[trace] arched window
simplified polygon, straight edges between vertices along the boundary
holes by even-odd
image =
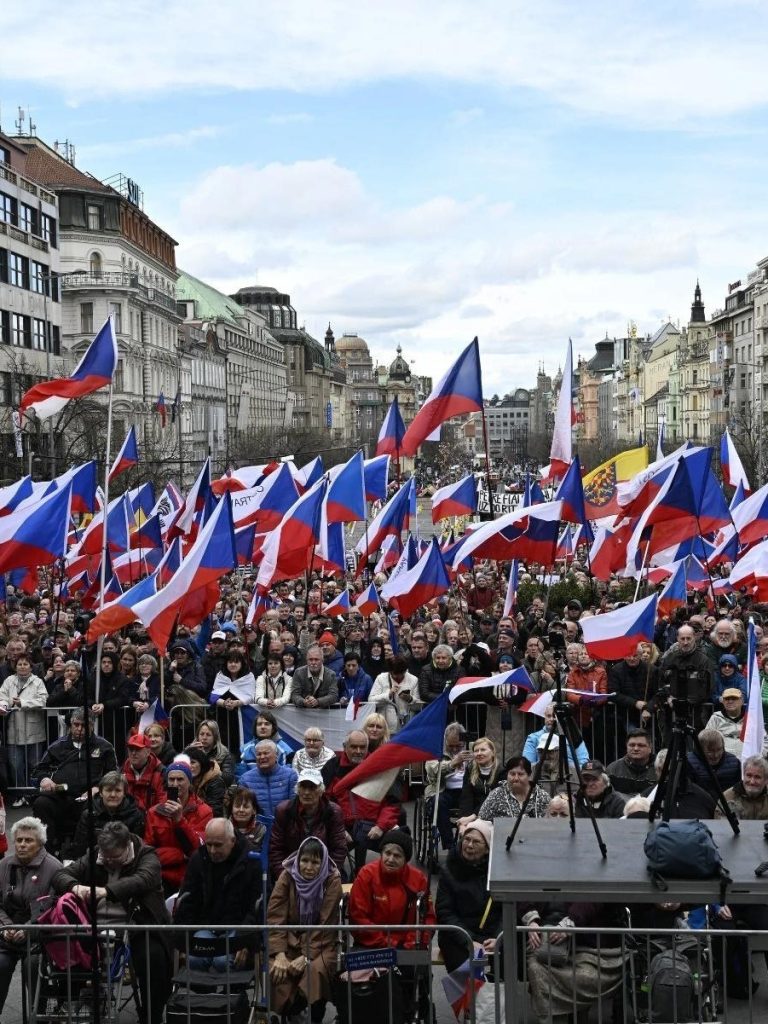
[[[90,254],[89,263],[89,270],[92,277],[100,277],[102,273],[102,260],[101,256],[97,251]]]

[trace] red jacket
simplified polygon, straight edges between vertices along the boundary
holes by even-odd
[[[151,808],[148,813],[144,841],[155,849],[161,864],[163,881],[178,888],[183,880],[190,855],[203,845],[205,828],[214,813],[207,804],[190,795],[179,823],[175,823],[161,811],[162,804]]]
[[[380,803],[358,795],[347,789],[340,793],[336,792],[337,783],[356,766],[350,763],[344,751],[339,757],[337,772],[326,791],[326,798],[342,807],[345,827],[351,835],[356,821],[364,820],[373,822],[385,833],[398,825],[401,809],[401,801],[394,792],[400,787],[397,781]]]
[[[421,906],[423,924],[434,924],[436,920],[426,875],[411,864],[407,864],[397,873],[384,872],[380,859],[365,865],[358,873],[352,886],[349,899],[349,918],[352,925],[402,925],[416,922],[416,899],[419,893],[425,893]],[[416,931],[400,931],[387,933],[380,930],[353,933],[354,942],[371,947],[394,946],[409,948],[429,944],[431,932],[421,934]]]
[[[605,668],[598,664],[594,664],[589,668],[582,668],[577,666],[568,673],[566,685],[568,689],[574,689],[592,693],[606,694],[608,690],[607,674]],[[568,693],[567,697],[568,701],[579,706],[576,715],[577,723],[581,726],[587,726],[592,720],[592,706],[581,702],[579,695]]]
[[[137,805],[146,813],[154,806],[165,801],[165,791],[163,767],[155,754],[150,753],[149,758],[144,768],[137,777],[127,757],[121,768],[122,773],[126,780],[126,790],[134,799]]]

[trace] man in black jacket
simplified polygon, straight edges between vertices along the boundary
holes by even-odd
[[[614,790],[626,797],[642,793],[655,783],[656,776],[650,739],[645,731],[637,729],[630,732],[626,746],[626,756],[608,765],[607,772]]]
[[[137,836],[131,834],[123,822],[112,822],[104,826],[97,839],[98,849],[94,873],[91,878],[90,852],[60,870],[53,878],[52,889],[59,894],[69,891],[85,901],[90,899],[90,883],[94,882],[97,905],[97,919],[117,925],[120,921],[146,925],[161,925],[170,923],[163,895],[161,868],[157,853]],[[150,930],[131,931],[130,936],[131,960],[137,976],[142,999],[143,1019],[150,1024],[161,1024],[171,987],[172,959],[167,933]]]
[[[218,933],[207,929],[180,936],[183,949],[189,941],[191,968],[199,970],[250,969],[257,937],[255,931],[238,935],[233,925],[257,925],[257,906],[262,894],[261,864],[259,859],[249,857],[248,846],[241,836],[237,835],[231,822],[218,817],[208,822],[205,831],[205,846],[196,851],[190,859],[174,911],[174,922],[184,925],[208,925],[224,930]],[[194,955],[195,940],[228,938],[225,948],[211,956]]]
[[[624,799],[612,789],[609,778],[601,762],[594,760],[585,762],[580,771],[583,781],[583,791],[580,789],[577,795],[575,810],[575,817],[584,818],[589,816],[587,804],[591,805],[592,812],[596,818],[622,818],[624,813]]]
[[[70,717],[69,734],[51,745],[33,771],[32,782],[39,787],[39,795],[34,799],[33,812],[47,827],[48,836],[46,847],[51,853],[58,853],[65,835],[72,833],[85,806],[85,795],[88,782],[86,768],[90,764],[91,786],[96,787],[105,773],[118,770],[115,750],[109,742],[93,733],[93,716],[88,716],[89,747],[90,753],[86,763],[85,734],[86,728],[84,711],[75,708]]]

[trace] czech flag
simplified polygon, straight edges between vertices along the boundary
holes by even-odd
[[[522,503],[522,507],[529,507],[535,504],[544,503],[546,500],[542,489],[537,480],[532,480],[531,474],[527,472],[525,479],[525,485]]]
[[[64,489],[71,485],[72,493],[71,513],[90,514],[96,510],[97,474],[97,464],[94,459],[84,464],[74,467],[57,477],[48,484],[43,493],[47,495],[55,491]]]
[[[580,463],[579,457],[575,455],[555,495],[555,500],[562,501],[561,521],[584,525],[587,521]]]
[[[380,603],[378,593],[374,584],[370,584],[370,586],[359,595],[355,601],[355,606],[361,615],[368,617],[379,609]]]
[[[32,496],[33,492],[32,480],[30,476],[26,476],[15,483],[0,489],[0,517],[6,516],[11,512],[23,501]]]
[[[71,484],[66,487],[40,499],[33,507],[18,508],[5,517],[0,518],[0,574],[22,568],[27,569],[49,564],[64,556],[67,546],[71,499]]]
[[[304,490],[307,490],[320,480],[324,473],[324,464],[321,456],[317,456],[299,470],[299,474],[301,478]]]
[[[165,429],[167,422],[167,412],[164,394],[161,390],[159,394],[155,407],[160,419],[162,428]]]
[[[761,540],[768,536],[768,484],[765,484],[756,491],[748,496],[742,503],[732,510],[732,519],[737,531],[740,543],[745,546]]]
[[[476,558],[490,558],[500,560],[516,558],[549,564],[553,562],[558,539],[561,513],[561,501],[554,501],[526,508],[521,507],[506,515],[478,527],[457,546],[453,559],[453,568],[458,570],[462,562],[470,555]]]
[[[111,483],[113,479],[126,470],[138,464],[138,449],[135,426],[131,426],[120,450],[109,473],[108,479]]]
[[[405,426],[399,410],[398,398],[395,396],[388,410],[378,436],[375,456],[390,455],[398,459],[405,433]]]
[[[191,535],[196,525],[195,520],[196,514],[204,510],[211,491],[210,457],[207,457],[192,487],[188,493],[171,526],[169,532],[171,538],[180,535],[187,537]]]
[[[437,490],[432,499],[432,521],[436,524],[439,520],[453,516],[460,516],[471,515],[477,511],[477,487],[474,475],[470,474],[457,482]]]
[[[276,602],[255,590],[246,616],[245,623],[249,625],[257,623],[266,612],[277,607]]]
[[[348,615],[351,609],[348,589],[344,589],[333,601],[323,606],[322,611],[323,615],[336,616]]]
[[[385,537],[394,534],[399,536],[401,532],[408,529],[415,492],[415,480],[412,478],[403,484],[386,505],[382,507],[358,542],[355,549],[358,555],[359,571],[371,555],[381,547]]]
[[[741,757],[742,765],[749,756],[762,756],[765,737],[765,727],[761,693],[761,681],[757,656],[757,640],[755,635],[754,622],[750,617],[748,628],[748,664],[747,668],[748,682],[748,695],[747,713],[742,724],[741,738],[743,742]]]
[[[751,493],[748,479],[737,450],[732,439],[728,428],[726,428],[720,442],[720,453],[721,469],[724,482],[732,487],[742,487],[746,496]]]
[[[461,677],[448,691],[451,704],[468,692],[489,687],[506,686],[510,687],[510,693],[515,694],[520,690],[530,693],[534,690],[534,685],[526,669],[522,666],[513,670],[486,677]]]
[[[297,500],[298,492],[288,465],[283,463],[276,472],[270,474],[260,483],[250,488],[231,491],[233,518],[236,528],[255,525],[260,533],[277,527],[286,513]]]
[[[467,959],[458,967],[443,977],[442,983],[446,999],[451,1006],[458,1021],[463,1021],[468,1018],[473,998],[473,989],[475,994],[486,983],[483,960],[471,960]]]
[[[236,567],[237,561],[229,496],[224,496],[199,534],[193,546],[175,574],[165,587],[155,595],[137,603],[133,608],[137,618],[145,625],[160,654],[165,654],[168,641],[177,622],[195,625],[211,612],[220,594],[218,582],[221,576]]]
[[[584,644],[592,657],[601,660],[619,660],[635,652],[639,643],[644,641],[653,642],[658,596],[654,595],[606,614],[589,617],[581,620]]]
[[[424,441],[444,422],[455,416],[470,412],[482,411],[483,407],[481,372],[478,340],[476,336],[433,390],[403,436],[402,450],[405,455],[413,456]]]
[[[325,483],[323,478],[296,500],[276,529],[269,533],[262,547],[262,557],[256,584],[266,593],[277,580],[292,578],[308,569],[314,547],[320,541],[322,505],[325,493]]]
[[[519,562],[516,558],[511,564],[508,583],[503,611],[503,617],[508,617],[516,612],[517,604],[519,569]]]
[[[331,471],[326,503],[327,519],[329,523],[338,523],[362,521],[366,518],[364,469],[363,452],[358,451],[342,466],[335,472]]]
[[[681,560],[668,580],[659,596],[657,610],[659,615],[670,615],[676,608],[687,606],[687,588],[685,566],[685,560]]]
[[[163,728],[168,729],[169,725],[169,715],[157,698],[143,713],[138,724],[138,732],[142,734],[150,726],[154,724],[160,724]]]
[[[428,549],[413,568],[401,572],[394,580],[390,580],[382,589],[382,596],[404,617],[408,617],[420,607],[447,592],[450,587],[450,580],[442,556],[437,538],[433,538]]]
[[[380,500],[385,501],[387,496],[389,477],[390,455],[382,455],[364,461],[364,476],[365,496],[367,500],[372,501]]]
[[[70,377],[48,381],[35,385],[23,395],[20,405],[20,413],[31,411],[41,420],[56,414],[62,410],[70,400],[86,396],[112,383],[118,359],[118,348],[111,315],[93,340],[83,357]]]
[[[351,789],[358,796],[378,802],[382,801],[401,768],[411,763],[438,759],[442,757],[448,706],[448,692],[444,691],[416,715],[388,742],[383,744],[343,778],[334,783],[334,792],[340,793]]]

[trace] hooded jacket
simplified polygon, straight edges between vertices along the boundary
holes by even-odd
[[[394,931],[387,933],[381,926],[416,923],[416,904],[418,895],[423,893],[422,908],[422,922],[428,925],[436,922],[427,879],[422,871],[407,862],[398,872],[385,872],[380,858],[363,866],[356,876],[349,897],[349,919],[351,924],[379,926],[367,931],[355,932],[355,942],[368,947],[396,947],[412,949],[419,945],[429,945],[431,932],[421,933],[415,931]]]
[[[131,764],[128,757],[123,764],[121,770],[126,782],[126,790],[133,798],[140,809],[146,814],[152,806],[163,801],[165,796],[164,774],[163,767],[157,757],[150,752],[147,762],[142,770],[137,774]]]
[[[488,900],[487,880],[488,856],[475,863],[467,862],[455,848],[450,852],[444,869],[440,874],[436,898],[436,916],[439,924],[455,925],[466,930],[475,942],[497,937],[501,930],[501,908],[494,900],[490,912],[486,915]],[[447,971],[452,971],[467,959],[467,945],[457,933],[439,931],[437,938],[439,947],[444,959]]]

